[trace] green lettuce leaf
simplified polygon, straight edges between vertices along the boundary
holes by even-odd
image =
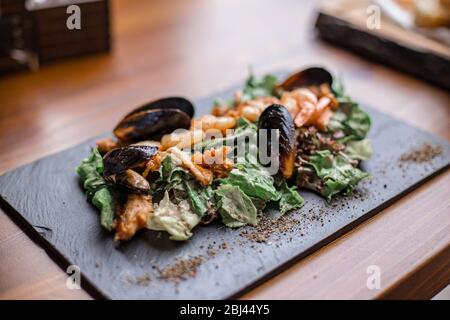
[[[93,205],[99,209],[101,213],[100,217],[101,225],[107,230],[111,231],[113,227],[115,215],[115,208],[116,204],[115,199],[113,196],[113,192],[108,188],[102,188],[97,191],[92,199]]]
[[[330,200],[335,195],[341,192],[347,193],[352,191],[359,181],[369,176],[368,174],[355,167],[350,163],[349,159],[341,155],[333,156],[329,150],[324,150],[311,155],[309,160],[310,164],[314,169],[317,175],[323,182],[324,186],[321,193]]]
[[[218,189],[214,192],[217,199],[217,204],[223,223],[227,226],[233,228],[240,227],[248,224],[256,226],[258,222],[257,217],[257,210],[251,199],[237,186],[229,185],[225,184],[218,187]]]
[[[196,214],[192,212],[189,203],[185,200],[181,201],[177,204],[170,201],[169,194],[166,190],[164,196],[164,197],[155,208],[152,218],[148,221],[147,228],[156,231],[165,231],[169,233],[171,240],[180,241],[188,240],[192,235],[192,230],[200,221],[200,217]]]
[[[346,146],[345,150],[345,154],[351,158],[355,160],[368,160],[371,158],[372,154],[372,148],[371,143],[369,139],[362,139],[364,140],[354,141],[349,141]]]
[[[243,95],[242,99],[245,101],[254,99],[258,97],[271,96],[273,95],[275,86],[277,84],[278,80],[276,76],[270,74],[266,74],[265,76],[260,79],[258,79],[255,75],[251,73],[244,86],[243,91]]]
[[[214,194],[213,190],[211,186],[203,187],[198,182],[191,180],[193,181],[185,181],[185,185],[187,194],[191,204],[193,210],[198,216],[203,217],[208,210],[214,208]]]
[[[98,150],[95,147],[92,151],[90,156],[82,161],[80,165],[76,169],[77,173],[88,198],[88,199],[92,201],[93,205],[99,209],[101,214],[100,216],[101,224],[104,228],[110,231],[112,230],[114,221],[116,201],[112,190],[103,177],[103,160]]]
[[[342,79],[338,77],[334,77],[333,80],[332,87],[332,91],[335,96],[335,97],[340,98],[345,96],[345,88]]]
[[[236,163],[236,168],[231,171],[228,177],[224,179],[220,179],[220,183],[223,185],[231,185],[239,187],[247,196],[261,199],[267,202],[270,201],[276,201],[280,199],[280,195],[274,185],[274,180],[263,167],[248,163]]]
[[[289,187],[286,182],[283,178],[278,177],[276,182],[278,191],[280,194],[279,206],[281,214],[283,215],[288,212],[295,209],[302,207],[304,203],[304,199],[299,194],[295,187]]]
[[[157,190],[169,191],[173,189],[184,190],[184,182],[187,178],[188,172],[181,167],[177,165],[176,160],[171,156],[167,154],[162,161],[159,170],[159,178],[155,182]]]
[[[345,143],[352,140],[360,140],[365,138],[371,127],[371,120],[369,116],[365,111],[360,108],[358,104],[354,102],[348,97],[339,98],[340,107],[331,120],[328,128],[332,131],[342,130],[346,136],[342,139],[338,142]]]

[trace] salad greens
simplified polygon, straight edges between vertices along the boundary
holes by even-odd
[[[323,181],[324,187],[321,193],[330,200],[335,195],[341,192],[347,193],[352,191],[359,181],[368,176],[368,174],[353,166],[347,157],[340,155],[334,156],[328,149],[314,153],[310,158],[310,163],[318,177]]]
[[[171,201],[169,194],[166,190],[163,199],[155,207],[153,215],[148,222],[147,227],[149,229],[157,231],[165,231],[169,233],[171,240],[182,241],[189,239],[192,235],[191,231],[200,221],[200,217],[192,212],[188,203],[186,200],[182,200],[177,204]]]
[[[112,230],[115,216],[115,200],[111,189],[106,182],[102,175],[103,173],[103,161],[102,157],[97,149],[93,149],[90,156],[81,162],[81,163],[76,169],[76,171],[82,184],[88,198],[101,212],[101,225],[106,229],[110,231]]]
[[[258,221],[257,214],[257,210],[250,197],[245,194],[238,186],[229,185],[223,184],[214,192],[217,199],[217,204],[223,223],[227,226],[232,228],[239,227],[249,224],[255,226],[256,226]]]
[[[258,97],[272,96],[276,85],[279,79],[274,75],[268,74],[259,79],[251,72],[250,76],[247,80],[243,89],[243,95],[242,100],[247,101],[245,100],[250,100],[254,99]]]

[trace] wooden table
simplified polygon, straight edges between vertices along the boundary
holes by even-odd
[[[126,111],[139,104],[163,95],[178,94],[196,98],[223,89],[245,78],[250,64],[257,73],[280,69],[296,69],[309,64],[323,64],[344,75],[349,93],[358,100],[376,107],[418,127],[450,140],[450,94],[426,84],[317,41],[312,27],[315,17],[314,1],[287,0],[283,1],[240,0],[214,1],[207,0],[173,1],[161,0],[155,1],[117,0],[112,2],[114,49],[113,54],[82,59],[47,67],[33,74],[20,74],[0,79],[0,173],[44,156],[75,145],[91,137],[109,130]],[[244,296],[248,299],[275,298],[430,298],[450,282],[450,172],[446,171],[349,233]],[[91,298],[84,290],[66,290],[66,275],[5,213],[0,213],[0,299],[53,299]],[[381,290],[369,290],[366,285],[367,269],[371,264],[381,267]]]

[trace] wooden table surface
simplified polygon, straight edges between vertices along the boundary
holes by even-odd
[[[160,96],[175,94],[196,98],[221,90],[245,78],[250,64],[257,73],[280,69],[297,69],[310,64],[322,64],[344,75],[349,92],[355,99],[373,106],[411,124],[450,140],[450,94],[425,83],[362,59],[316,40],[313,28],[316,1],[223,0],[157,1],[117,0],[112,2],[114,49],[112,54],[85,58],[47,67],[33,74],[21,74],[0,78],[0,173],[44,156],[75,145],[93,136],[110,130],[120,117],[132,107]],[[248,299],[275,298],[430,298],[450,282],[450,174],[447,170],[341,238],[316,252],[244,296]],[[66,275],[6,214],[0,212],[0,299],[52,299],[91,298],[84,290],[66,290]],[[381,289],[369,290],[366,285],[367,267],[377,264],[381,271]]]

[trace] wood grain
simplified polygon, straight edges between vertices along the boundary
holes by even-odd
[[[176,93],[194,98],[225,88],[245,76],[250,63],[258,73],[281,68],[291,69],[310,64],[323,64],[344,75],[349,93],[357,99],[379,108],[411,124],[450,140],[450,97],[448,93],[386,68],[372,64],[343,51],[316,41],[312,27],[315,18],[314,2],[290,0],[279,2],[250,0],[246,1],[145,1],[131,0],[112,2],[114,44],[112,54],[76,60],[48,67],[34,74],[21,74],[0,79],[0,172],[5,171],[76,144],[110,129],[123,113],[139,103],[164,95]],[[446,172],[341,239],[314,254],[251,293],[245,298],[278,297],[300,298],[305,297],[336,298],[376,298],[398,286],[397,297],[428,297],[450,282],[434,257],[444,257],[449,251],[449,186],[450,173]],[[65,288],[66,275],[5,215],[0,214],[0,298],[89,298],[83,291],[70,291]],[[380,291],[367,291],[365,268],[373,264],[386,267],[386,273]],[[435,282],[416,275],[429,267]],[[413,287],[404,287],[407,282]],[[363,266],[362,271],[355,266]]]

